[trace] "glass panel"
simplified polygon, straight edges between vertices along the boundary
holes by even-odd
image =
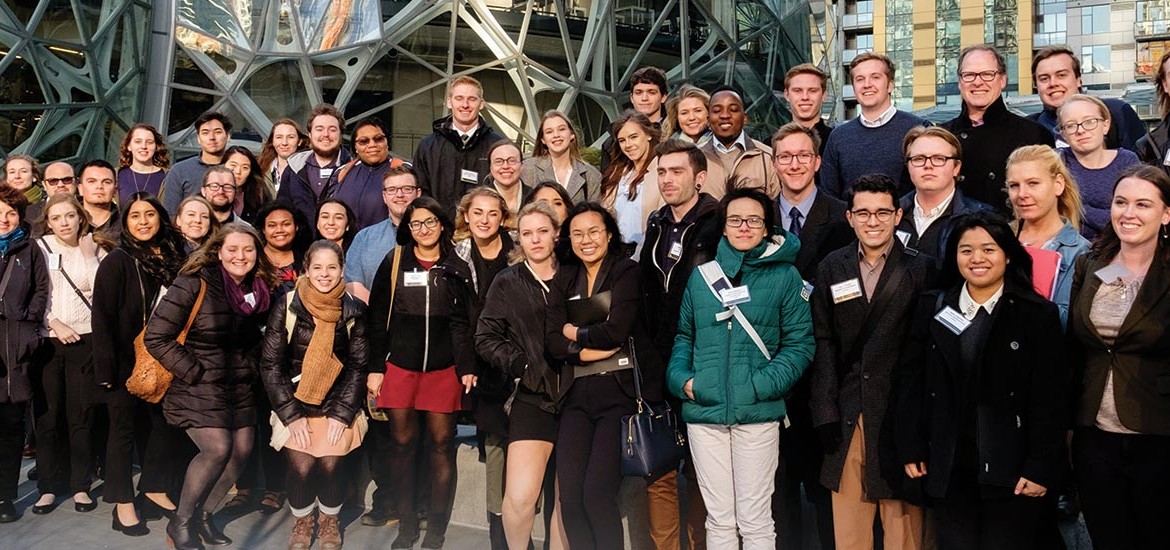
[[[346,81],[346,74],[342,69],[333,65],[323,64],[313,65],[315,81],[320,88],[322,99],[325,103],[336,104],[338,96]],[[356,57],[351,60],[357,61]]]
[[[251,26],[251,0],[237,0],[233,2],[223,2],[212,0],[180,0],[177,12],[177,21],[189,26],[208,38],[244,48],[249,47],[249,34],[245,32],[237,18],[238,13],[245,15],[249,30]]]
[[[376,0],[302,0],[297,12],[307,51],[324,51],[377,38],[381,20]]]
[[[7,111],[0,111],[0,147],[6,150],[11,150],[31,136],[37,124],[41,119],[42,115],[41,111],[17,110]]]
[[[81,45],[82,41],[76,20],[69,0],[50,0],[35,31],[37,37]]]
[[[176,134],[188,129],[195,120],[204,112],[211,108],[219,98],[209,93],[175,88],[171,93],[171,104],[167,134]]]
[[[35,9],[35,3],[27,0],[5,0],[5,4],[14,16],[15,15],[17,20],[26,25],[32,16]]]
[[[177,47],[175,55],[174,72],[173,81],[178,84],[214,90],[215,86],[211,79],[198,67],[188,54],[182,47]]]
[[[300,70],[300,64],[296,61],[277,61],[254,71],[239,90],[251,98],[270,120],[274,120],[285,117],[291,117],[297,120],[302,119],[311,107],[303,76]]]
[[[42,87],[33,68],[25,58],[18,56],[0,76],[0,104],[32,104],[45,103],[46,99],[42,91]]]

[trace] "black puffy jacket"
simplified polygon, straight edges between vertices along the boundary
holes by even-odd
[[[26,236],[10,244],[9,252],[0,257],[0,274],[12,263],[12,269],[8,286],[0,297],[0,372],[0,403],[8,402],[15,403],[26,402],[33,397],[28,371],[33,362],[33,354],[40,341],[40,328],[43,322],[49,295],[49,279],[45,259],[41,249]]]
[[[476,351],[490,366],[503,372],[511,379],[519,379],[521,387],[526,391],[517,394],[516,399],[527,402],[551,413],[556,413],[559,393],[559,373],[549,364],[545,355],[544,333],[547,304],[547,291],[524,264],[518,264],[505,269],[497,275],[489,290],[480,315],[475,335]]]
[[[285,425],[302,417],[323,415],[349,425],[363,407],[368,349],[365,333],[365,304],[348,294],[343,294],[341,318],[336,324],[333,349],[334,354],[344,366],[320,406],[306,404],[295,398],[296,384],[291,380],[301,374],[303,358],[313,334],[315,321],[303,304],[299,295],[295,293],[286,310],[284,299],[275,303],[269,316],[260,359],[260,374],[274,411]],[[296,316],[291,339],[286,328],[288,311]]]
[[[418,175],[418,186],[425,193],[436,199],[453,217],[460,199],[471,188],[480,186],[491,172],[488,153],[493,144],[504,137],[496,133],[481,115],[477,128],[465,144],[452,125],[452,116],[447,116],[433,122],[433,133],[421,139],[412,160],[413,166]]]

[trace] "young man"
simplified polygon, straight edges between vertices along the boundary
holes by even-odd
[[[349,161],[349,155],[341,146],[341,134],[345,121],[340,111],[331,104],[318,104],[309,114],[306,125],[309,131],[310,149],[290,155],[287,168],[283,174],[278,197],[291,201],[310,223],[315,223],[316,206],[320,201],[331,197],[336,190],[340,167]]]
[[[233,209],[237,192],[234,175],[230,169],[225,166],[219,165],[210,167],[205,171],[201,187],[201,196],[209,201],[212,206],[212,214],[223,224],[234,222],[247,223],[237,217]]]
[[[346,255],[345,275],[348,291],[363,302],[367,302],[377,268],[385,257],[395,246],[397,229],[410,202],[421,195],[414,170],[408,165],[399,165],[386,169],[380,186],[383,209],[387,216],[383,221],[367,227],[356,234]]]
[[[732,186],[758,188],[774,199],[779,193],[779,185],[773,165],[769,160],[772,152],[771,147],[749,137],[744,130],[748,118],[742,96],[736,88],[722,87],[712,94],[709,107],[709,122],[711,138],[703,141],[699,148],[707,155],[709,166],[707,192],[719,200]]]
[[[895,66],[887,56],[867,51],[856,57],[850,65],[850,77],[860,109],[858,117],[834,128],[826,145],[820,174],[822,190],[833,197],[842,198],[849,183],[866,174],[882,173],[894,178],[903,194],[912,188],[903,163],[899,144],[903,137],[911,128],[924,125],[926,121],[912,114],[897,110],[890,97],[894,87]]]
[[[1043,110],[1027,117],[1053,132],[1054,138],[1059,146],[1067,146],[1056,133],[1057,116],[1056,111],[1066,97],[1081,92],[1081,62],[1067,46],[1048,46],[1032,56],[1032,75],[1037,91],[1044,106]],[[1114,98],[1100,98],[1109,110],[1111,123],[1105,139],[1106,149],[1124,148],[1134,152],[1137,141],[1145,135],[1145,125],[1133,108],[1123,100]]]
[[[857,179],[848,195],[847,217],[859,241],[832,252],[818,267],[818,283],[813,293],[812,308],[817,349],[812,367],[812,414],[826,454],[820,481],[832,490],[832,507],[836,547],[844,549],[873,548],[875,515],[881,522],[885,549],[914,550],[922,548],[923,510],[900,499],[903,473],[885,427],[885,417],[892,404],[890,396],[901,345],[920,294],[929,287],[933,270],[933,259],[903,246],[895,236],[895,228],[903,217],[894,181],[886,175],[877,174]]]
[[[83,207],[90,216],[90,223],[94,233],[101,233],[114,237],[120,234],[121,228],[118,208],[113,201],[117,194],[116,173],[114,167],[107,162],[99,159],[90,161],[82,166],[78,190]]]
[[[818,153],[822,157],[832,129],[821,117],[821,110],[826,96],[827,80],[825,73],[811,63],[804,63],[791,68],[786,74],[784,84],[784,95],[790,107],[794,122],[806,128],[814,130],[820,139]]]
[[[385,220],[387,213],[382,201],[384,176],[389,168],[404,164],[403,160],[392,155],[388,146],[389,131],[383,122],[377,118],[371,117],[360,120],[354,125],[353,142],[357,158],[350,161],[340,169],[338,184],[333,191],[332,197],[341,201],[350,207],[354,214],[354,220],[350,220],[350,224],[359,232],[365,228]]]
[[[452,82],[447,92],[446,105],[452,114],[433,122],[433,133],[422,139],[415,153],[412,164],[418,176],[418,185],[424,193],[433,197],[453,215],[460,199],[466,191],[481,184],[489,173],[488,152],[492,145],[503,137],[494,131],[480,114],[484,105],[482,84],[471,76],[460,76]]]
[[[164,178],[160,190],[160,199],[169,216],[173,216],[180,202],[186,197],[198,194],[205,170],[210,166],[220,164],[229,140],[232,127],[230,119],[224,114],[213,111],[204,112],[195,122],[194,126],[201,151],[199,155],[185,159],[174,164]]]
[[[631,75],[629,100],[633,109],[647,117],[655,129],[659,129],[664,116],[664,106],[668,98],[668,87],[666,73],[661,69],[651,66],[640,68]],[[614,138],[611,134],[603,143],[600,170],[603,174],[609,162],[610,150],[615,146]]]
[[[1005,58],[991,45],[974,45],[963,49],[959,55],[958,64],[959,88],[963,106],[958,117],[941,125],[959,138],[965,153],[962,160],[965,168],[960,186],[966,195],[992,206],[1004,216],[1011,217],[1005,185],[1006,160],[1017,147],[1037,144],[1054,145],[1053,133],[1037,123],[1008,111],[1002,96],[1007,80]]]

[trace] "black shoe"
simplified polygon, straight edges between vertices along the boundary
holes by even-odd
[[[196,514],[192,521],[195,526],[195,531],[204,544],[214,546],[231,545],[232,539],[228,538],[218,526],[213,522],[211,513],[205,511],[201,511]]]
[[[386,509],[374,507],[371,511],[362,516],[361,521],[362,525],[371,526],[385,526],[399,521],[397,515]]]
[[[421,547],[423,549],[428,549],[435,550],[440,549],[443,547],[445,540],[445,535],[433,533],[428,530],[427,534],[423,537],[423,541]]]
[[[17,513],[13,502],[8,500],[0,500],[0,523],[8,523],[17,521],[20,517]]]
[[[31,512],[35,515],[45,515],[50,513],[56,509],[58,504],[55,498],[53,501],[46,505],[33,505],[31,508]]]
[[[92,512],[98,505],[96,501],[91,499],[91,501],[87,503],[82,503],[74,501],[75,511],[82,513]]]
[[[189,518],[180,518],[175,516],[171,518],[166,527],[166,536],[168,545],[173,547],[177,550],[204,550],[204,546],[200,541],[195,529],[196,523]]]
[[[450,518],[445,514],[436,514],[429,517],[426,530],[426,534],[423,538],[422,548],[427,549],[442,549],[445,539],[445,533]]]
[[[148,497],[144,493],[140,493],[136,499],[136,503],[140,512],[142,519],[148,521],[152,521],[164,518],[170,519],[174,517],[175,513],[174,509],[165,508],[160,505]]]
[[[34,466],[28,470],[27,479],[30,481],[37,481],[39,477],[38,468]]]
[[[142,520],[137,523],[129,526],[124,525],[120,522],[116,506],[112,511],[112,529],[127,536],[136,537],[145,536],[151,532]]]
[[[393,542],[391,548],[394,549],[412,549],[419,539],[419,528],[417,522],[401,521],[399,527],[399,531],[397,536]]]

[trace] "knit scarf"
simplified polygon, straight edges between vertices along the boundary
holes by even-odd
[[[303,358],[301,368],[301,378],[294,397],[307,404],[317,406],[321,404],[333,385],[342,368],[342,364],[333,352],[336,325],[341,318],[342,306],[342,297],[345,291],[344,285],[340,280],[329,292],[321,292],[304,276],[297,280],[295,291],[314,320],[314,329]]]
[[[47,195],[43,188],[35,183],[23,192],[30,205],[39,203],[46,199]]]
[[[221,263],[220,271],[223,278],[225,293],[229,303],[235,313],[244,316],[250,316],[254,314],[261,314],[267,312],[271,301],[271,292],[262,278],[254,274],[247,277],[241,284],[237,284]],[[250,293],[253,297],[251,304],[245,296]]]
[[[0,236],[0,255],[7,255],[10,246],[24,237],[27,233],[23,226],[18,226],[16,229],[4,235]]]

